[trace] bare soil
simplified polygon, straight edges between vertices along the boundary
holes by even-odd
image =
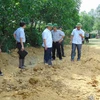
[[[0,56],[0,65],[4,74],[4,76],[0,76],[0,100],[91,100],[93,99],[88,99],[92,97],[96,100],[100,100],[100,48],[96,48],[93,46],[83,45],[82,52],[82,56],[81,61],[76,61],[76,57],[75,62],[71,62],[70,60],[71,46],[65,46],[65,50],[66,58],[65,56],[61,62],[58,58],[53,62],[53,67],[50,67],[43,64],[43,48],[26,48],[29,53],[27,57],[26,58],[26,63],[25,61],[26,69],[21,71],[18,67],[18,57],[17,50],[13,50],[12,49],[11,54],[1,53]]]

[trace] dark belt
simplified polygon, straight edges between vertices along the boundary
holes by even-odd
[[[21,44],[21,42],[17,42],[17,44]],[[24,43],[24,42],[23,41],[23,43]]]
[[[55,41],[57,42],[53,42],[55,43],[59,43],[59,41]]]
[[[20,42],[17,42],[17,44],[20,44]]]

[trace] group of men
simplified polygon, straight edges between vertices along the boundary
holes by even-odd
[[[61,61],[62,59],[62,55],[64,58],[65,54],[64,56],[63,41],[63,39],[65,35],[63,31],[60,29],[62,29],[60,26],[59,30],[57,29],[58,25],[55,23],[53,26],[51,23],[47,23],[49,24],[45,27],[47,27],[42,34],[43,39],[44,55],[44,63],[50,65],[52,65],[52,61],[50,60],[55,60],[55,53],[57,49],[57,56],[58,56]],[[17,54],[19,54],[19,68],[24,69],[25,67],[24,63],[25,61],[25,55],[23,58],[22,53],[25,52],[24,45],[25,41],[26,41],[24,29],[26,26],[26,25],[23,21],[22,23],[21,21],[20,26],[14,33],[15,34],[13,34],[16,41],[16,45],[18,49],[18,52],[22,52]],[[52,56],[51,54],[52,51]],[[53,27],[53,31],[52,29]]]
[[[63,32],[61,27],[60,26],[58,30],[58,26],[55,22],[54,26],[52,23],[48,23],[45,30],[43,31],[42,35],[43,41],[43,45],[42,45],[44,48],[44,62],[46,65],[50,65],[51,67],[52,63],[52,60],[56,60],[55,59],[57,55],[61,61],[62,60],[62,56],[65,57],[64,52],[63,44],[63,40],[65,35],[64,32]],[[57,54],[56,52],[57,50]]]
[[[59,60],[62,60],[62,57],[65,57],[64,52],[64,45],[63,47],[64,43],[63,45],[64,40],[63,42],[65,36],[64,32],[63,32],[61,27],[58,28],[58,26],[55,22],[55,24],[49,23],[46,25],[46,29],[45,29],[42,34],[43,42],[42,46],[44,47],[44,64],[52,66],[52,60],[55,60],[57,55],[58,58],[59,56]],[[81,55],[82,41],[84,37],[84,31],[80,28],[82,27],[81,23],[79,23],[75,26],[77,27],[72,31],[71,36],[72,51],[71,54],[71,61],[74,61],[76,48],[77,48],[78,54],[77,62],[78,61],[80,61]],[[25,56],[22,56],[21,52],[22,54],[25,51],[24,44],[26,40],[24,29],[25,29],[26,25],[24,22],[21,22],[20,25],[20,27],[15,31],[13,35],[16,41],[16,45],[18,49],[19,59],[19,67],[20,69],[24,69],[25,66],[24,65]],[[0,76],[2,76],[3,75],[1,71],[1,68],[0,70]],[[1,48],[0,51],[1,53]]]
[[[58,29],[57,28],[57,24],[52,25],[52,23],[48,23],[46,28],[43,32],[42,35],[43,40],[44,54],[44,63],[47,65],[52,65],[52,60],[55,60],[55,52],[57,48],[57,54],[60,60],[62,60],[61,49],[61,45],[63,42],[64,37],[65,35],[63,31]],[[78,61],[80,61],[81,55],[82,41],[84,37],[84,31],[80,28],[82,27],[81,23],[77,23],[76,28],[72,31],[71,36],[72,49],[71,56],[71,61],[74,61],[76,48],[77,48],[78,54],[77,62]],[[64,54],[63,55],[64,57]]]

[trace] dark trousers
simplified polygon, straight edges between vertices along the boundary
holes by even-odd
[[[24,67],[24,63],[25,57],[22,57],[19,53],[19,68],[23,68]],[[21,44],[21,43],[17,43],[17,47],[20,52],[22,47]]]
[[[49,63],[47,64],[52,65],[51,58],[52,48],[47,48],[47,49],[46,51],[44,47],[44,63]]]
[[[87,36],[85,39],[87,44],[88,42],[89,44],[89,38]]]
[[[21,44],[21,43],[17,43],[17,47],[20,52],[22,47]],[[19,59],[25,59],[20,55],[19,55]]]
[[[64,39],[61,43],[61,53],[63,57],[64,55]]]
[[[61,51],[61,55],[64,56],[64,39],[60,44]],[[57,58],[59,54],[58,53],[57,51]]]
[[[59,59],[62,59],[61,52],[61,47],[60,49],[61,44],[58,42],[53,42],[53,46],[52,53],[52,57],[55,61],[55,52],[57,48],[57,51]]]
[[[81,52],[82,44],[76,44],[72,43],[72,49],[71,56],[71,60],[74,60],[76,49],[76,47],[78,52],[78,56],[77,60],[80,60],[81,56]]]

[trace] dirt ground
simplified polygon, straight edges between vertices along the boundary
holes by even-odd
[[[26,68],[27,69],[23,70],[18,69],[18,59],[17,50],[12,50],[10,54],[8,54],[4,53],[0,54],[0,65],[4,74],[4,76],[0,76],[0,100],[91,100],[93,99],[88,99],[93,97],[95,100],[100,100],[100,48],[96,48],[93,46],[83,45],[82,52],[82,56],[81,61],[76,61],[72,63],[70,60],[70,59],[71,46],[65,46],[65,51],[66,57],[61,61],[58,60],[60,59],[56,59],[53,63],[53,67],[45,66],[43,63],[43,48],[26,48],[29,53],[27,57],[26,58],[26,64],[25,62]]]

